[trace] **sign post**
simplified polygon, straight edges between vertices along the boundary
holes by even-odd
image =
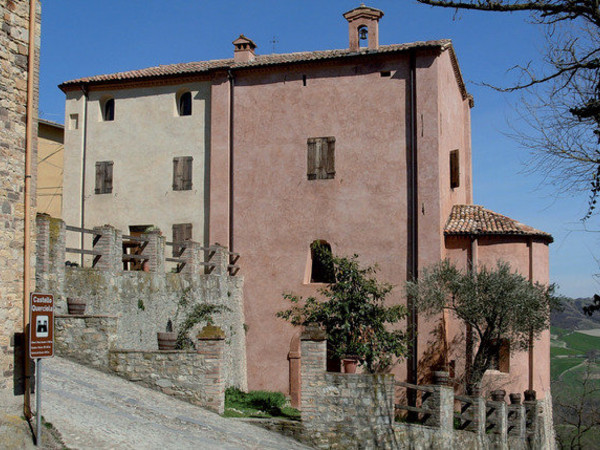
[[[42,415],[41,400],[42,358],[54,357],[54,298],[51,294],[31,293],[30,298],[29,355],[32,359],[36,358],[36,446],[41,446],[41,432],[42,428],[41,419]]]

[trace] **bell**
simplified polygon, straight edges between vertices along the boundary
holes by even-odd
[[[359,39],[362,40],[367,40],[368,38],[368,32],[367,28],[361,28],[359,31]]]

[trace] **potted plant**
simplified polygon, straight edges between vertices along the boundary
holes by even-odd
[[[171,320],[169,319],[166,326],[166,332],[157,332],[158,348],[160,350],[174,350],[176,345],[177,337],[177,333],[173,331],[173,325]]]
[[[328,343],[332,350],[332,355],[342,358],[347,373],[351,373],[360,364],[369,373],[383,372],[392,364],[394,359],[404,356],[407,352],[407,338],[405,332],[393,326],[406,317],[406,308],[402,305],[387,306],[384,300],[393,287],[389,284],[380,282],[375,277],[376,267],[360,268],[357,254],[350,258],[333,256],[330,251],[322,246],[316,246],[314,252],[320,252],[319,259],[334,272],[334,280],[318,291],[324,299],[310,297],[305,299],[291,294],[284,294],[284,298],[292,303],[292,308],[279,312],[277,316],[286,320],[297,326],[306,326],[313,323],[326,331]]]
[[[159,350],[175,350],[190,349],[194,348],[194,341],[189,337],[189,333],[193,327],[199,323],[204,322],[208,324],[213,324],[212,314],[231,310],[224,305],[204,304],[196,304],[190,311],[180,325],[178,331],[173,331],[173,322],[169,319],[167,323],[166,332],[157,332]]]
[[[84,315],[86,307],[86,301],[80,298],[74,298],[68,297],[67,299],[68,313],[71,315]]]

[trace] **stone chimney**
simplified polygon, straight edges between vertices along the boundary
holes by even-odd
[[[378,34],[378,21],[384,15],[383,11],[360,4],[361,6],[345,13],[343,15],[349,23],[349,49],[357,52],[360,48],[360,40],[367,40],[369,49],[379,49]]]
[[[255,55],[254,51],[257,46],[252,40],[247,38],[242,34],[233,42],[234,48],[234,62],[247,62],[255,60]]]

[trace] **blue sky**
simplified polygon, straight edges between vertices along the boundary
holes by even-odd
[[[42,43],[40,85],[40,117],[60,123],[64,122],[64,95],[56,86],[63,81],[84,76],[142,68],[156,65],[232,57],[232,42],[241,32],[257,42],[259,54],[346,48],[348,44],[347,23],[341,14],[359,5],[359,1],[270,0],[238,1],[146,0],[54,0],[42,2]],[[445,38],[452,38],[469,92],[475,96],[475,107],[472,111],[474,202],[525,223],[553,234],[555,241],[550,248],[551,280],[559,285],[563,294],[575,297],[590,296],[600,289],[594,276],[600,269],[595,257],[600,257],[600,233],[583,231],[579,218],[585,214],[587,194],[568,195],[541,184],[541,176],[527,173],[528,153],[507,135],[519,120],[516,107],[521,96],[498,93],[480,84],[509,85],[516,75],[506,71],[514,65],[540,60],[545,45],[541,27],[527,23],[527,14],[504,14],[446,10],[421,5],[412,0],[373,0],[366,4],[383,10],[385,15],[380,22],[380,44],[388,44]],[[591,218],[587,227],[600,230],[598,218]]]

